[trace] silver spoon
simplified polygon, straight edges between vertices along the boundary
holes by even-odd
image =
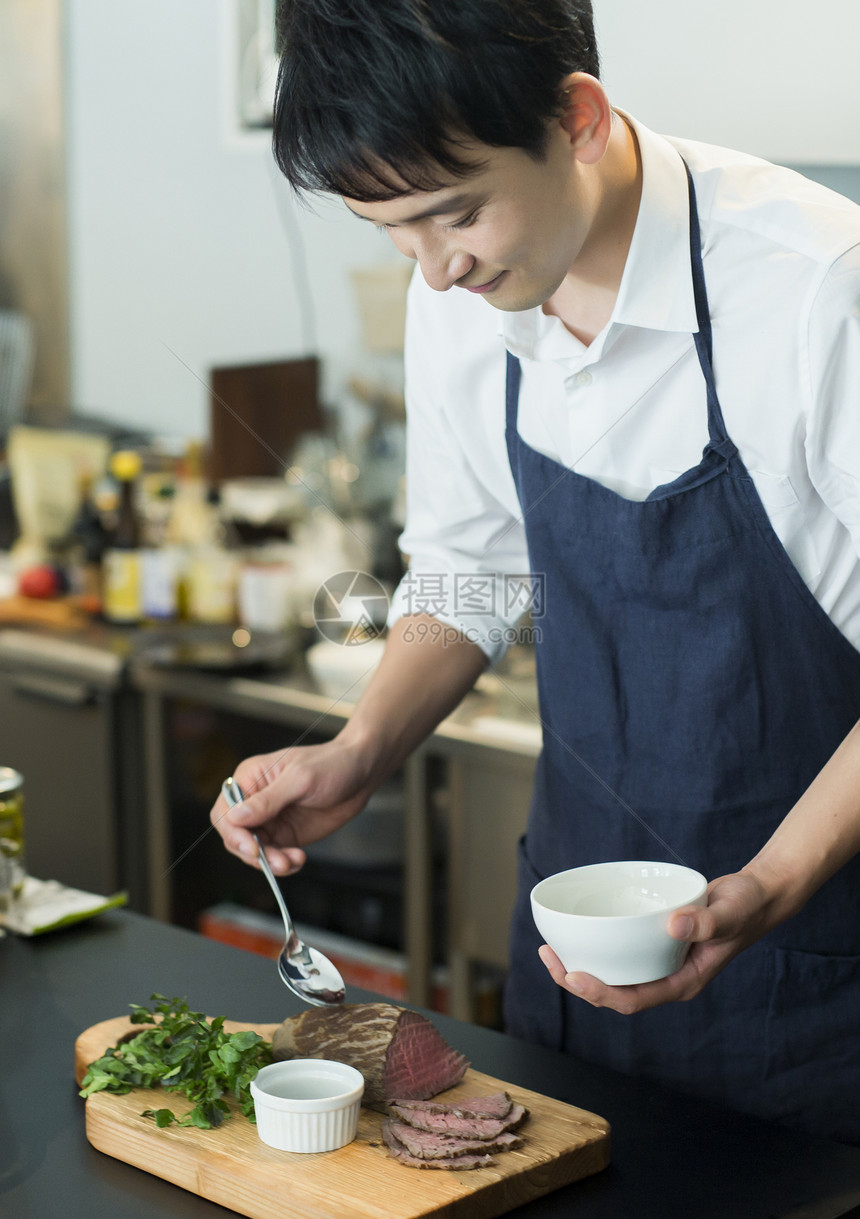
[[[337,969],[321,952],[304,944],[296,933],[276,878],[270,867],[263,848],[256,834],[252,834],[258,848],[260,866],[276,898],[284,923],[286,939],[277,962],[279,974],[285,985],[306,1002],[317,1006],[336,1005],[343,1002],[345,995],[344,983]],[[243,802],[244,796],[235,779],[230,776],[222,785],[222,795],[230,808]]]

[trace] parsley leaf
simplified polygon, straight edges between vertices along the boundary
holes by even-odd
[[[151,1117],[159,1128],[173,1124],[211,1129],[220,1125],[230,1110],[223,1096],[232,1094],[239,1102],[243,1114],[253,1122],[255,1118],[249,1084],[259,1069],[272,1061],[271,1045],[249,1029],[231,1034],[223,1032],[224,1016],[208,1021],[203,1014],[191,1011],[185,1000],[152,994],[154,1010],[132,1003],[131,1024],[150,1026],[106,1051],[104,1055],[90,1064],[79,1094],[84,1098],[102,1090],[124,1095],[134,1088],[162,1086],[166,1091],[182,1092],[194,1105],[187,1115],[178,1119],[168,1107],[144,1111],[143,1116]]]

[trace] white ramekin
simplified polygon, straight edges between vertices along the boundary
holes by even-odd
[[[268,1145],[276,1149],[294,1152],[324,1152],[346,1145],[355,1138],[365,1081],[358,1070],[345,1064],[321,1059],[294,1059],[275,1063],[261,1069],[250,1085],[259,1137]]]

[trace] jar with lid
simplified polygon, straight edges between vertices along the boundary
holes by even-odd
[[[24,857],[23,776],[13,768],[0,766],[0,911],[7,910],[12,900],[21,894],[26,873]]]

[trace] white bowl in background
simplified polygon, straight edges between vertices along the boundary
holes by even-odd
[[[365,1081],[359,1071],[343,1063],[320,1059],[293,1059],[273,1063],[261,1069],[250,1085],[259,1137],[267,1145],[279,1150],[308,1153],[330,1151],[345,1145],[355,1139]]]
[[[679,864],[644,861],[619,861],[584,866],[558,873],[542,880],[531,890],[531,905],[535,924],[568,972],[586,972],[608,985],[627,985],[652,981],[668,976],[681,968],[690,944],[670,937],[666,928],[669,915],[681,907],[707,904],[707,881],[700,873]]]
[[[327,640],[316,643],[307,650],[305,658],[309,672],[320,689],[328,697],[353,703],[357,701],[366,688],[385,650],[385,641],[379,638],[356,644],[342,644]]]

